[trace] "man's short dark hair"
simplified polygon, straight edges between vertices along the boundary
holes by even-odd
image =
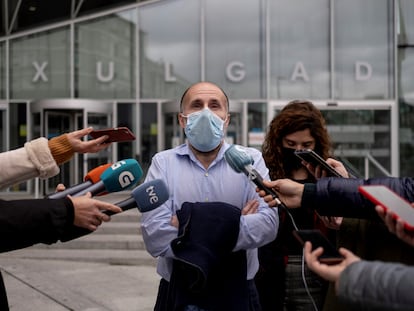
[[[202,82],[199,82],[194,84],[193,84],[186,89],[183,94],[180,100],[180,110],[182,113],[182,107],[184,98],[188,91],[195,85]],[[209,82],[206,83],[209,83],[213,85],[214,85],[220,89],[224,95],[226,100],[227,106],[228,112],[229,110],[229,100],[227,95],[223,89],[217,85],[213,83]],[[205,82],[207,81],[202,81]]]

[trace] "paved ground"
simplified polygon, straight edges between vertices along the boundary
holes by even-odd
[[[5,282],[11,311],[31,311],[35,310],[50,311],[72,310],[81,311],[144,311],[153,310],[159,281],[155,266],[155,262],[145,251],[122,251],[110,249],[99,252],[99,257],[95,254],[96,250],[90,250],[90,258],[85,257],[84,253],[79,257],[72,251],[69,257],[64,250],[33,249],[28,248],[21,250],[0,254],[0,266]],[[117,203],[129,193],[120,193],[99,197],[105,200]],[[31,197],[2,193],[2,199],[21,199]],[[98,258],[100,262],[93,262],[93,258]],[[77,260],[81,257],[85,260]],[[109,258],[106,262],[103,258]]]
[[[159,279],[153,266],[110,265],[105,263],[97,263],[57,260],[21,259],[10,256],[6,253],[0,255],[0,266],[4,277],[8,295],[10,310],[21,311],[37,310],[50,311],[71,310],[94,311],[102,310],[123,311],[142,311],[153,310]]]

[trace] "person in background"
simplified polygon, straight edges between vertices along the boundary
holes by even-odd
[[[107,137],[106,135],[92,140],[83,141],[82,138],[88,135],[94,129],[91,127],[79,130],[60,135],[49,140],[45,138],[41,137],[25,143],[24,147],[0,153],[0,190],[15,184],[37,177],[45,179],[52,177],[58,174],[60,165],[70,160],[74,153],[96,153],[110,146],[110,144],[103,144]]]
[[[175,148],[158,153],[153,158],[145,182],[158,178],[166,182],[170,195],[170,199],[157,209],[142,215],[142,232],[146,248],[151,255],[158,258],[157,272],[161,277],[156,304],[154,310],[261,310],[253,278],[258,270],[257,247],[269,242],[275,238],[278,226],[278,218],[277,209],[269,209],[258,196],[252,183],[245,175],[235,172],[225,160],[224,153],[229,147],[224,138],[230,119],[228,98],[221,88],[211,82],[200,82],[189,87],[182,96],[178,118],[180,126],[184,129],[188,142]],[[200,261],[203,267],[211,267],[211,262],[216,262],[221,268],[223,253],[227,258],[232,255],[237,256],[237,260],[232,261],[217,279],[212,279],[213,271],[202,269],[202,273],[198,273],[189,287],[194,288],[194,284],[201,285],[192,291],[180,283],[191,278],[194,265],[187,266],[177,265],[177,261],[189,254],[194,255],[194,248],[202,249],[191,258]],[[263,176],[268,176],[268,172],[260,152],[253,148],[245,148],[246,152],[252,156],[255,169]],[[186,221],[187,207],[191,209],[191,219]],[[196,281],[205,277],[207,281],[200,284]],[[229,240],[226,230],[230,231],[233,240]],[[241,281],[223,287],[235,280]],[[224,292],[217,293],[216,288],[220,288]],[[242,267],[232,274],[236,267]],[[191,244],[196,239],[197,243]]]
[[[326,172],[319,167],[308,169],[294,153],[296,150],[311,149],[335,166],[337,171],[345,177],[348,177],[348,173],[341,163],[331,158],[332,145],[326,127],[325,121],[321,113],[311,102],[304,100],[295,100],[290,102],[274,117],[269,126],[262,148],[263,157],[272,179],[290,178],[300,183],[315,182],[318,177],[326,176]],[[280,224],[276,239],[270,243],[259,248],[259,256],[260,268],[255,278],[263,311],[272,310],[314,310],[313,303],[306,290],[302,278],[302,247],[293,235],[294,225],[283,209],[279,209]],[[340,223],[340,219],[334,218],[319,218],[313,209],[306,209],[290,210],[298,228],[303,229],[319,228],[333,239],[335,235],[329,228],[337,229]],[[311,272],[306,270],[306,280],[311,294],[318,308],[323,305],[327,283]]]
[[[398,263],[386,263],[379,261],[365,261],[343,247],[338,250],[345,259],[340,263],[335,265],[328,265],[321,263],[318,259],[323,253],[323,249],[320,247],[312,251],[312,244],[306,241],[304,249],[305,259],[308,267],[313,271],[325,279],[335,284],[336,293],[340,301],[345,304],[352,310],[413,310],[414,302],[414,297],[412,294],[412,289],[414,285],[414,267]],[[390,232],[394,233],[402,240],[412,246],[414,246],[414,232],[409,232],[404,229],[403,220],[399,219],[395,220],[391,212],[386,212],[382,206],[376,206],[376,210],[385,223]]]

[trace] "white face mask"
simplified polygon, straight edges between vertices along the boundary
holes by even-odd
[[[186,116],[182,115],[187,118],[187,123],[185,129],[185,133],[190,144],[196,149],[203,152],[208,152],[216,148],[221,142],[224,136],[224,123],[226,122],[217,116],[207,108],[206,108],[201,111],[195,112]]]

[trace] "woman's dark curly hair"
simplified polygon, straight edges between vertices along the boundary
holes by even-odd
[[[263,157],[268,168],[270,177],[273,180],[280,178],[287,178],[289,172],[284,171],[282,157],[283,139],[286,135],[309,128],[311,136],[315,139],[315,151],[326,160],[330,156],[332,145],[326,127],[325,120],[320,111],[310,101],[302,100],[295,100],[290,102],[274,117],[269,126],[262,148]]]

